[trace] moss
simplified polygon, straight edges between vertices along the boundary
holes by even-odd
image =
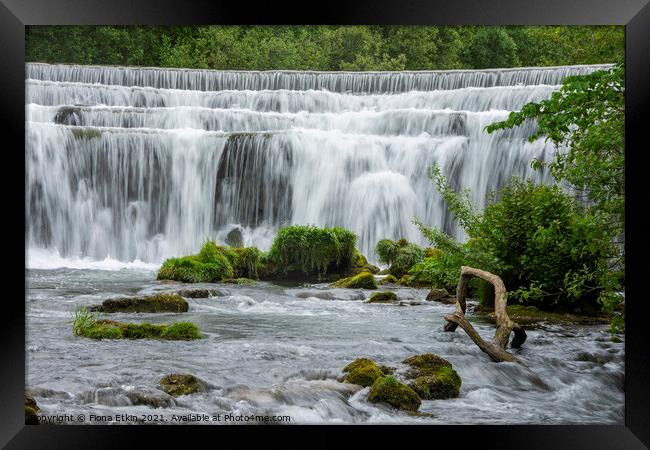
[[[101,137],[101,131],[97,129],[93,128],[77,127],[71,127],[70,130],[75,138],[76,139],[80,139],[87,140],[95,138]]]
[[[398,279],[397,284],[407,286],[409,285],[411,280],[411,276],[407,275],[405,275]]]
[[[360,385],[366,387],[370,386],[379,378],[383,377],[384,375],[375,362],[366,358],[359,358],[346,366],[343,370],[345,374],[344,381],[348,383]]]
[[[354,265],[356,236],[352,233],[341,228],[320,228],[313,226],[292,225],[281,228],[277,233],[268,255],[269,262],[273,265],[276,270],[286,273],[290,268],[300,271],[306,275],[322,275],[328,272],[344,272]]]
[[[331,284],[332,287],[344,288],[361,289],[377,289],[377,285],[375,280],[374,275],[368,272],[363,272],[357,275],[339,280]]]
[[[119,312],[143,312],[147,313],[168,312],[187,312],[189,308],[187,301],[180,295],[173,293],[163,293],[153,295],[138,297],[109,299],[104,301],[98,310],[102,312],[112,313]]]
[[[367,302],[368,303],[389,303],[397,301],[398,299],[397,295],[393,292],[387,291],[382,292],[377,292],[373,294]]]
[[[410,366],[405,378],[413,380],[409,385],[421,398],[426,400],[450,398],[458,397],[461,384],[461,378],[453,368],[450,362],[443,358],[431,353],[418,355],[407,358],[402,362]]]
[[[188,298],[207,298],[211,296],[215,296],[220,295],[219,291],[212,289],[203,289],[200,288],[196,289],[183,289],[176,292],[180,296]]]
[[[234,270],[231,261],[237,257],[236,252],[231,253],[223,247],[218,247],[213,241],[208,241],[202,247],[198,254],[184,257],[167,259],[162,265],[158,273],[157,280],[165,279],[192,283],[203,282],[216,282],[234,276]]]
[[[163,325],[159,325],[151,324],[146,322],[137,324],[131,323],[123,323],[107,320],[97,320],[92,323],[86,325],[74,334],[93,339],[156,339],[179,340],[200,339],[202,336],[196,325],[188,322],[179,322]]]
[[[433,374],[417,377],[409,385],[422,399],[427,400],[454,398],[459,396],[461,383],[461,378],[453,368],[446,366],[440,366]]]
[[[421,401],[416,392],[408,386],[400,382],[394,376],[386,376],[376,380],[373,384],[369,393],[368,400],[373,403],[386,403],[396,408],[409,411],[417,411],[420,406]]]
[[[405,359],[403,363],[411,367],[407,375],[408,378],[416,378],[421,376],[432,375],[436,373],[440,367],[452,367],[450,362],[443,358],[431,353],[425,353],[427,354],[416,355]]]
[[[194,376],[190,374],[171,374],[162,378],[159,382],[162,390],[168,394],[175,397],[192,394],[197,392],[203,389],[203,384]]]
[[[255,280],[254,280],[247,278],[232,278],[228,279],[222,280],[223,283],[227,283],[241,285],[247,285],[255,283]]]
[[[397,284],[398,281],[397,278],[392,275],[389,274],[379,281],[380,284]]]
[[[384,365],[379,365],[379,368],[384,375],[390,375],[394,373],[396,369],[393,367],[388,366]]]
[[[35,400],[29,395],[25,395],[24,410],[25,408],[25,425],[39,425],[38,419],[38,415],[37,415],[40,410]]]

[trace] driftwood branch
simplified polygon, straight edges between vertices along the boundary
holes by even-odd
[[[500,277],[488,272],[463,265],[457,288],[457,300],[454,314],[443,316],[448,323],[444,327],[445,331],[455,331],[458,326],[465,330],[470,337],[482,351],[488,354],[496,362],[507,361],[516,362],[522,364],[516,357],[505,351],[511,332],[515,333],[509,345],[513,348],[519,347],[526,341],[526,333],[521,327],[510,319],[506,312],[507,300],[505,285]],[[495,297],[496,331],[492,342],[484,341],[465,316],[467,287],[469,280],[473,277],[478,277],[491,283],[495,290]]]

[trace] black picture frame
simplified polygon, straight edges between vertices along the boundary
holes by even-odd
[[[412,445],[444,445],[462,446],[473,441],[484,447],[539,449],[581,448],[590,449],[635,449],[650,446],[650,417],[649,404],[650,357],[647,297],[643,295],[647,268],[649,224],[646,212],[648,153],[644,129],[650,122],[650,5],[647,0],[548,0],[540,1],[506,0],[490,3],[479,0],[431,1],[387,0],[298,4],[283,6],[274,1],[260,6],[245,2],[222,2],[202,0],[111,0],[0,0],[0,122],[3,127],[2,182],[6,232],[3,245],[6,252],[13,243],[11,257],[5,256],[5,285],[0,326],[0,444],[12,448],[131,448],[140,438],[162,440],[170,443],[190,437],[198,445],[198,438],[208,438],[215,445],[225,445],[224,434],[239,433],[245,438],[260,437],[260,433],[279,437],[285,427],[170,427],[24,426],[25,344],[25,302],[25,289],[20,287],[25,274],[19,263],[25,256],[24,239],[17,237],[27,229],[18,216],[22,210],[23,220],[27,220],[24,197],[19,195],[20,167],[26,172],[24,153],[24,99],[25,77],[24,40],[25,25],[178,25],[201,24],[292,24],[569,25],[626,25],[626,252],[627,256],[626,295],[632,300],[626,304],[625,426],[465,426],[461,429],[448,426],[388,427],[364,427],[353,431],[379,438],[407,436]],[[305,444],[310,445],[319,436],[328,437],[332,429],[328,427],[290,427],[290,433],[307,430]],[[441,444],[445,437],[457,442],[451,444]]]

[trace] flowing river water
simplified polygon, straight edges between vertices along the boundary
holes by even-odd
[[[113,415],[162,415],[168,420],[175,414],[287,415],[293,423],[624,423],[624,342],[612,342],[605,326],[539,325],[527,330],[529,338],[516,354],[550,386],[541,390],[518,365],[491,362],[462,331],[443,333],[443,317],[453,306],[424,301],[427,290],[408,288],[393,289],[408,306],[366,304],[370,291],[335,289],[322,285],[256,283],[249,286],[216,284],[217,295],[207,299],[189,299],[190,312],[179,314],[112,314],[114,320],[159,323],[186,320],[196,323],[206,338],[196,341],[96,341],[72,336],[70,315],[77,307],[97,304],[110,297],[179,289],[181,285],[155,282],[155,272],[163,258],[196,252],[207,236],[221,242],[234,226],[242,230],[245,243],[267,249],[278,226],[288,223],[346,226],[359,236],[358,247],[372,262],[377,239],[402,237],[426,245],[410,221],[415,217],[464,239],[426,176],[429,166],[436,161],[456,188],[469,187],[476,205],[484,206],[488,194],[514,174],[547,183],[549,174],[530,170],[531,158],[549,158],[553,149],[541,139],[531,143],[525,139],[534,124],[488,136],[482,128],[528,102],[548,97],[567,75],[588,73],[602,66],[586,66],[475,71],[375,73],[233,72],[28,64],[26,85],[28,254],[26,313],[27,386],[45,415]],[[430,351],[448,359],[463,379],[460,398],[422,402],[421,416],[406,415],[366,401],[367,390],[337,381],[342,367],[359,356],[397,367],[405,357]],[[172,372],[190,372],[208,384],[206,391],[170,400],[155,390],[158,379]],[[134,404],[133,394],[161,397],[161,408]],[[487,338],[495,332],[492,324],[473,318],[478,331]]]

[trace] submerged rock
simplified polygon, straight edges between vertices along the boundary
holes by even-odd
[[[452,298],[446,289],[442,288],[443,289],[432,288],[427,295],[426,300],[429,301],[437,301],[445,303],[455,303],[455,298]]]
[[[134,405],[146,405],[155,408],[163,408],[176,406],[176,402],[172,396],[160,390],[143,386],[139,386],[125,391],[125,394],[132,403]]]
[[[200,288],[196,288],[192,289],[184,289],[174,292],[182,297],[189,298],[207,298],[217,296],[222,296],[227,295],[224,293],[216,289]]]
[[[388,291],[383,292],[377,292],[372,294],[367,303],[393,303],[399,301],[397,296],[394,292]]]
[[[343,368],[342,371],[346,374],[343,380],[348,383],[360,385],[366,387],[370,386],[378,379],[384,376],[383,373],[374,361],[367,358],[358,358]]]
[[[205,386],[198,378],[190,374],[171,374],[162,378],[159,382],[162,390],[168,394],[175,397],[194,393],[203,390]]]
[[[169,312],[187,312],[189,308],[187,301],[181,296],[175,293],[162,293],[160,294],[150,295],[139,297],[132,297],[108,299],[102,302],[101,306],[93,308],[94,310],[107,313],[126,312],[139,312],[146,313]]]
[[[411,367],[406,374],[407,379],[413,380],[409,385],[421,398],[426,400],[454,398],[459,396],[461,383],[461,378],[453,368],[450,362],[443,358],[431,353],[409,357],[402,362]]]
[[[331,284],[332,287],[344,288],[361,289],[377,289],[377,285],[373,274],[369,272],[363,272],[357,275],[339,280]]]
[[[386,403],[393,407],[403,410],[410,411],[417,411],[421,404],[421,401],[417,393],[410,387],[399,381],[394,376],[385,376],[376,380],[371,387],[368,400],[373,403]]]
[[[39,425],[38,418],[38,413],[40,410],[35,400],[29,395],[25,393],[25,401],[24,405],[25,413],[25,425]]]
[[[235,227],[230,230],[227,234],[225,238],[225,243],[232,247],[239,248],[243,247],[243,238],[242,229],[239,227]]]

